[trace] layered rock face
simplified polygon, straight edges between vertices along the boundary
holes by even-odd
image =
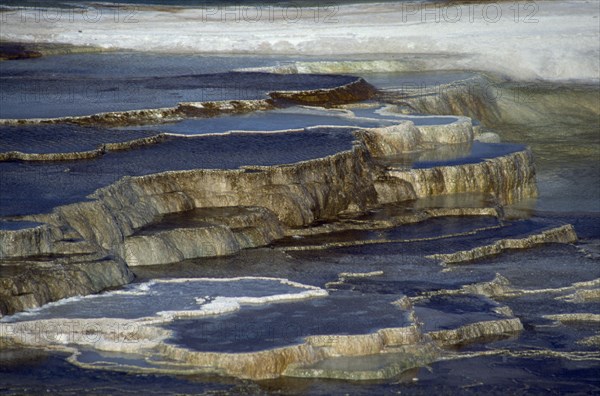
[[[96,255],[86,256],[65,256],[57,258],[35,259],[15,259],[2,262],[2,275],[0,279],[0,310],[3,315],[8,315],[28,309],[39,307],[43,305],[63,298],[100,292],[108,288],[120,286],[133,281],[134,275],[122,261],[105,258],[100,258]]]
[[[549,242],[572,243],[578,239],[572,226],[560,226],[516,239],[500,239],[492,234],[504,226],[504,206],[537,195],[532,152],[519,146],[495,152],[498,146],[484,146],[499,156],[472,153],[478,134],[470,120],[461,118],[443,125],[416,125],[408,120],[382,127],[352,129],[354,138],[351,149],[325,157],[283,165],[265,166],[246,165],[236,169],[198,169],[125,177],[92,193],[87,201],[56,207],[51,213],[31,215],[19,219],[41,223],[34,227],[0,231],[2,268],[0,312],[10,314],[73,295],[85,295],[132,282],[130,267],[169,264],[191,259],[233,255],[245,249],[267,246],[285,254],[295,251],[363,244],[400,243],[412,244],[477,234],[479,239],[492,241],[469,250],[421,256],[446,263],[461,263],[496,254],[508,249],[522,249]],[[322,321],[322,306],[335,306],[333,316],[340,315],[339,297],[351,289],[349,307],[360,307],[362,296],[353,287],[376,287],[387,282],[360,285],[356,280],[388,276],[382,270],[362,273],[343,272],[323,289],[274,278],[252,279],[277,283],[270,292],[254,297],[258,286],[235,286],[242,278],[156,280],[79,301],[85,314],[46,320],[43,312],[33,320],[2,323],[3,340],[24,345],[58,348],[73,354],[68,360],[84,368],[121,367],[122,362],[106,362],[102,352],[128,354],[128,370],[145,373],[188,374],[215,374],[255,380],[284,377],[359,380],[390,379],[409,369],[444,360],[470,357],[453,351],[456,346],[517,335],[525,329],[509,308],[490,299],[496,296],[513,296],[518,291],[503,277],[453,290],[440,290],[394,301],[387,295],[365,309],[374,309],[393,324],[361,319],[366,325],[349,330],[346,317],[341,328],[324,327],[280,341],[275,347],[259,338],[256,349],[241,350],[235,335],[218,333],[231,350],[217,350],[220,346],[186,337],[186,325],[195,331],[205,316],[219,320],[231,314],[235,322],[244,321],[244,306],[272,305],[258,318],[266,329],[271,319],[289,315],[286,304],[305,322]],[[402,234],[402,227],[458,217],[478,218],[470,227],[451,225],[440,232]],[[442,312],[433,299],[448,296],[476,299],[477,312]],[[91,301],[108,296],[109,305],[123,307],[122,297],[136,306],[114,317],[97,311]],[[460,200],[459,196],[484,197],[484,202],[427,206],[426,199]],[[192,283],[230,282],[217,297],[204,289],[188,289]],[[326,90],[308,95],[291,92],[277,101],[320,101]],[[573,299],[594,299],[596,289],[573,287]],[[352,232],[395,231],[367,240],[352,240]],[[340,103],[357,88],[349,85],[340,94]],[[281,291],[282,285],[300,288],[302,292]],[[150,314],[139,306],[151,306],[158,305]],[[114,328],[135,330],[119,335]],[[242,297],[229,296],[238,287]],[[137,149],[127,144],[112,149]],[[368,217],[384,207],[383,215]],[[35,335],[45,328],[45,338]],[[548,317],[566,322],[570,318]],[[80,358],[89,349],[93,355]],[[173,290],[160,289],[170,283]],[[158,140],[139,145],[162,143]]]
[[[368,130],[360,136],[373,156],[380,157],[391,156],[413,151],[436,148],[442,145],[450,145],[467,144],[473,141],[474,137],[474,133],[471,121],[463,119],[449,124],[441,125],[425,125],[417,127],[411,122],[405,122],[388,127],[374,128]]]
[[[575,243],[578,239],[573,226],[570,224],[544,231],[538,234],[531,235],[527,237],[518,239],[503,239],[498,241],[493,244],[479,247],[470,250],[447,254],[437,254],[428,257],[439,260],[447,264],[453,264],[471,261],[498,254],[505,250],[512,249],[523,249],[546,243]]]
[[[531,153],[526,149],[517,149],[495,158],[485,158],[442,165],[411,166],[409,159],[419,152],[424,161],[467,156],[479,134],[468,118],[455,118],[443,124],[416,125],[410,121],[400,121],[388,126],[362,129],[353,127],[355,139],[352,148],[329,156],[286,165],[264,166],[247,165],[233,170],[199,169],[158,173],[145,176],[125,177],[112,184],[97,190],[85,201],[57,207],[50,213],[26,216],[20,219],[42,223],[37,227],[0,231],[0,257],[4,260],[34,260],[41,255],[71,262],[73,258],[94,255],[94,261],[107,259],[119,266],[120,275],[104,284],[109,287],[130,281],[127,267],[171,263],[193,258],[232,255],[243,249],[264,246],[282,238],[332,232],[344,229],[379,229],[417,222],[433,217],[458,215],[462,213],[500,216],[502,211],[467,208],[455,213],[448,208],[438,213],[430,210],[383,221],[365,223],[339,222],[340,217],[352,218],[374,207],[430,197],[465,193],[491,196],[497,206],[536,196],[535,170]],[[291,103],[339,105],[372,98],[377,92],[361,78],[338,87],[306,91],[272,91],[268,100],[181,103],[173,108],[126,111],[85,116],[50,119],[4,120],[4,124],[49,123],[120,125],[154,122],[192,117],[205,117],[265,110]],[[128,141],[104,144],[94,150],[70,153],[31,153],[11,152],[0,154],[2,160],[42,161],[55,160],[68,161],[101,157],[110,151],[137,150],[149,145],[161,145],[167,138],[165,133]],[[11,296],[4,305],[3,313],[13,312],[40,304],[14,303]],[[43,291],[40,285],[41,301],[53,301],[66,295]],[[86,294],[84,287],[72,288],[73,294]],[[97,292],[99,285],[95,285],[87,292]]]
[[[385,100],[397,105],[396,112],[415,111],[420,113],[444,115],[449,114],[462,115],[473,118],[490,127],[502,124],[512,124],[523,125],[563,121],[578,116],[597,120],[599,108],[591,104],[597,102],[596,88],[582,84],[556,85],[540,86],[533,83],[503,81],[502,79],[479,75],[454,82],[426,88],[422,87],[403,87],[402,91],[390,91],[385,94]]]
[[[462,164],[451,166],[438,166],[421,169],[407,169],[388,164],[375,181],[375,187],[378,193],[378,200],[381,204],[440,195],[447,195],[461,193],[482,193],[494,195],[500,204],[508,204],[537,195],[534,161],[530,150],[525,150],[473,164]],[[460,122],[442,126],[416,127],[408,123],[386,128],[377,128],[366,133],[364,139],[371,152],[378,156],[391,156],[406,152],[443,145],[454,145],[467,144],[473,141],[474,137],[473,129],[470,122]]]
[[[15,257],[23,257],[49,254],[55,251],[55,241],[62,239],[62,233],[58,228],[47,225],[40,225],[35,227],[18,230],[0,230],[0,258]]]
[[[382,154],[395,155],[445,142],[469,142],[473,135],[471,127],[464,124],[438,127],[438,135],[433,133],[434,127],[418,128],[408,121],[393,127],[377,128],[358,132],[356,146],[350,151],[324,158],[291,165],[268,167],[247,167],[239,171],[203,170],[171,172],[140,177],[125,178],[114,184],[94,192],[94,201],[58,207],[51,215],[33,215],[29,219],[45,222],[54,226],[38,232],[38,238],[56,240],[52,233],[61,228],[72,229],[85,240],[123,258],[135,251],[143,251],[151,239],[163,250],[182,238],[168,237],[166,232],[150,236],[138,236],[129,238],[125,248],[124,241],[138,230],[154,222],[160,222],[160,216],[171,213],[185,212],[200,208],[237,207],[265,208],[261,216],[246,219],[247,225],[231,225],[226,218],[210,222],[214,227],[190,227],[184,233],[194,240],[205,240],[211,246],[210,238],[215,237],[223,247],[204,252],[176,254],[170,259],[151,259],[151,263],[179,261],[184,258],[235,253],[241,247],[260,246],[268,243],[283,234],[277,227],[301,227],[309,225],[318,220],[335,220],[340,213],[361,211],[371,206],[432,196],[460,193],[483,193],[495,195],[501,204],[513,202],[521,198],[535,196],[535,170],[530,152],[520,152],[475,164],[403,170],[379,167],[375,159]],[[228,229],[241,227],[276,228],[247,234],[247,242],[234,241],[233,234],[226,236]],[[22,244],[16,241],[7,245],[6,250],[15,249]],[[134,259],[140,266],[145,260]],[[47,248],[43,253],[51,253],[52,249]]]
[[[50,214],[30,216],[46,224],[35,228],[13,231],[2,231],[2,258],[18,260],[34,259],[40,255],[58,255],[64,257],[92,252],[101,257],[112,257],[122,273],[100,286],[92,280],[89,287],[64,288],[54,278],[57,273],[50,276],[37,286],[38,290],[26,292],[45,296],[37,299],[22,299],[20,290],[6,289],[8,296],[3,299],[3,315],[73,295],[95,293],[106,287],[121,285],[133,280],[125,265],[163,264],[188,258],[232,254],[244,248],[262,246],[283,235],[283,228],[305,226],[319,219],[334,219],[340,212],[360,210],[376,203],[376,194],[371,181],[372,164],[369,154],[364,147],[357,146],[353,150],[329,157],[293,165],[225,171],[217,170],[201,170],[158,174],[142,177],[125,178],[115,184],[97,191],[93,201],[58,207]],[[201,208],[224,207],[250,207],[231,217],[217,210],[194,225],[185,229],[178,227],[148,235],[132,235],[138,230],[159,219],[162,215],[189,211]],[[7,282],[18,282],[10,273],[2,271]],[[102,279],[104,267],[94,267],[100,272],[89,277]]]
[[[160,215],[181,212],[197,208],[252,206],[266,209],[263,213],[270,221],[277,217],[282,226],[295,227],[307,225],[318,219],[333,219],[341,212],[350,208],[363,209],[376,202],[376,194],[371,182],[371,168],[369,155],[364,148],[357,147],[351,151],[326,158],[293,165],[228,171],[212,170],[203,170],[180,172],[170,172],[142,177],[128,178],[95,193],[96,201],[60,207],[50,216],[49,221],[64,221],[86,239],[92,241],[103,248],[125,256],[121,246],[125,237],[132,235],[136,230],[151,223]],[[209,241],[211,232],[220,234],[224,228],[214,227],[203,232]]]
[[[211,208],[207,210],[197,209],[170,217],[179,226],[164,229],[149,227],[127,238],[124,243],[125,259],[129,265],[149,265],[176,262],[191,258],[221,256],[238,253],[241,249],[267,245],[273,241],[284,236],[283,228],[273,211],[260,207],[231,207],[227,208]],[[193,219],[192,223],[181,228],[181,223],[186,223]],[[182,221],[183,216],[187,221]]]
[[[267,245],[273,241],[319,221],[333,221],[343,214],[360,213],[370,207],[426,197],[459,193],[480,193],[493,195],[500,205],[536,195],[535,172],[530,151],[522,151],[477,163],[419,169],[389,166],[389,162],[379,160],[411,152],[430,149],[443,145],[470,144],[475,136],[471,124],[465,120],[446,125],[417,127],[411,122],[401,122],[394,126],[361,130],[356,133],[355,145],[351,150],[323,158],[293,164],[267,167],[247,166],[237,170],[208,170],[174,171],[138,177],[125,177],[116,183],[96,191],[89,201],[58,207],[50,214],[28,216],[27,220],[42,222],[44,226],[17,231],[3,231],[2,257],[26,257],[38,255],[95,253],[114,258],[123,265],[146,265],[170,263],[192,258],[234,254],[241,249]],[[13,307],[4,312],[12,312],[21,308]],[[121,277],[116,284],[126,279]]]
[[[456,166],[447,166],[424,169],[398,170],[391,169],[386,171],[382,177],[375,182],[380,202],[387,203],[438,195],[481,192],[493,194],[501,204],[508,204],[516,202],[524,198],[535,197],[537,193],[537,189],[535,181],[535,170],[531,152],[527,150],[498,158],[491,159],[481,163]]]

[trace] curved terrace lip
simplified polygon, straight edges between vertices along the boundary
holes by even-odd
[[[5,154],[5,161],[23,160],[38,161],[50,161],[54,164],[64,162],[64,166],[83,161],[88,166],[89,161],[103,161],[103,157],[108,154],[119,156],[128,156],[130,152],[134,153],[139,150],[142,155],[146,147],[154,147],[159,150],[167,142],[176,143],[179,138],[187,141],[191,139],[201,144],[208,143],[213,139],[224,142],[222,139],[230,139],[237,136],[241,139],[256,137],[268,142],[271,137],[276,138],[290,136],[309,136],[313,131],[326,138],[327,144],[332,143],[326,135],[335,131],[348,132],[345,147],[326,154],[332,155],[345,152],[351,153],[354,146],[363,144],[361,128],[330,126],[318,126],[313,128],[289,131],[273,131],[269,133],[234,133],[182,137],[165,134],[112,145],[106,144],[95,150],[83,152],[52,154],[25,154],[10,152]],[[467,156],[448,161],[443,162],[419,161],[414,162],[412,167],[417,169],[470,164],[475,164],[496,156],[500,157],[522,151],[527,148],[517,145],[501,145],[474,143]],[[251,168],[255,172],[259,170],[268,170],[269,166],[250,163],[239,163],[231,169],[237,168],[245,171]],[[465,128],[470,128],[470,121],[463,125],[456,121],[446,125],[450,127],[454,125]],[[400,121],[399,125],[415,125],[409,121]],[[93,193],[93,190],[88,190],[80,199]],[[187,165],[189,170],[203,168]],[[280,166],[286,163],[278,164],[270,164],[270,166]],[[352,136],[352,129],[359,135]],[[299,162],[306,161],[311,159],[305,159]],[[409,144],[414,144],[408,139]],[[441,125],[442,131],[445,126]],[[465,119],[459,121],[464,123]],[[73,201],[72,197],[68,200]]]
[[[263,72],[236,72],[165,76],[144,78],[97,77],[86,79],[59,76],[49,80],[45,78],[39,80],[18,75],[13,77],[9,72],[2,75],[4,90],[1,125],[44,123],[83,123],[88,120],[98,123],[111,117],[138,116],[140,124],[144,122],[144,115],[154,114],[159,123],[164,118],[186,117],[192,109],[197,116],[210,116],[239,112],[242,107],[249,111],[276,106],[280,107],[290,103],[333,104],[366,99],[374,95],[375,89],[359,77],[340,75],[307,74],[299,75],[281,75]],[[33,103],[35,107],[23,106],[23,103]],[[51,116],[39,117],[40,112]],[[299,88],[289,90],[290,86]],[[164,92],[157,96],[156,92]]]

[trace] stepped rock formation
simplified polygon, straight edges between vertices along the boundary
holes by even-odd
[[[399,121],[396,125],[364,129],[355,128],[353,149],[328,156],[292,164],[269,166],[244,166],[235,170],[201,169],[165,172],[143,176],[125,177],[94,192],[87,201],[57,207],[50,213],[30,215],[19,219],[43,223],[36,227],[19,230],[0,230],[0,259],[36,261],[38,256],[53,256],[64,261],[93,254],[95,261],[108,258],[119,267],[119,276],[105,283],[107,288],[131,281],[127,266],[162,264],[200,257],[210,257],[234,254],[242,249],[263,246],[282,238],[357,229],[381,229],[425,220],[432,217],[469,215],[502,216],[501,205],[537,195],[532,154],[527,149],[473,163],[417,168],[394,164],[394,158],[447,146],[447,156],[461,155],[478,136],[469,119],[458,118],[449,124],[416,126],[410,121]],[[268,109],[290,102],[309,104],[342,104],[365,99],[375,95],[374,89],[361,78],[340,87],[310,91],[271,92],[270,100],[182,103],[174,108],[107,113],[90,116],[32,120],[4,120],[3,124],[42,123],[59,123],[125,125],[188,117],[203,117]],[[477,193],[492,196],[496,203],[492,208],[427,209],[382,221],[336,221],[342,216],[348,220],[371,208],[386,204],[457,193]],[[124,142],[105,144],[90,152],[45,154],[4,153],[4,160],[47,160],[88,158],[112,150],[132,150],[148,144],[162,144],[161,135]],[[45,292],[43,284],[37,294],[46,296],[35,303],[15,303],[13,297],[4,300],[2,315],[65,297],[64,293]],[[72,295],[100,291],[99,284],[86,291],[80,287],[72,290]],[[13,282],[15,276],[3,274],[2,281]]]
[[[486,193],[494,195],[502,205],[516,202],[524,198],[536,196],[535,170],[531,152],[528,150],[492,159],[476,164],[469,164],[454,166],[444,166],[425,169],[390,169],[384,172],[374,183],[381,203],[387,203],[438,195],[464,193]]]
[[[403,153],[437,147],[441,145],[455,145],[473,142],[474,134],[471,120],[467,119],[460,119],[457,121],[449,124],[439,125],[425,125],[416,127],[411,121],[403,122],[392,126],[368,129],[361,137],[371,154],[376,157],[397,155]]]
[[[1,230],[3,266],[13,261],[17,267],[29,261],[39,273],[40,255],[61,255],[48,266],[54,277],[44,283],[34,276],[26,288],[18,288],[19,276],[0,277],[8,291],[0,308],[5,315],[71,295],[92,293],[132,281],[129,266],[164,264],[192,258],[235,254],[242,249],[263,246],[285,237],[317,235],[352,229],[383,229],[436,217],[474,215],[502,218],[502,205],[537,194],[532,154],[526,150],[475,163],[421,168],[390,166],[389,157],[450,144],[470,144],[476,136],[470,123],[462,120],[448,125],[419,127],[410,122],[401,122],[394,126],[357,130],[352,149],[326,157],[286,165],[266,166],[247,166],[234,170],[206,170],[172,171],[136,177],[126,177],[93,193],[88,201],[57,207],[50,213],[28,216],[23,219],[43,223],[36,227],[13,231]],[[291,344],[252,352],[218,352],[197,350],[173,343],[174,331],[163,326],[178,318],[193,319],[204,311],[172,311],[138,319],[46,319],[0,325],[6,341],[27,345],[59,348],[73,354],[68,360],[82,367],[119,367],[115,364],[78,361],[78,348],[129,354],[146,363],[126,369],[146,373],[193,374],[216,374],[256,380],[282,377],[329,378],[364,380],[390,378],[408,369],[426,365],[453,355],[446,348],[491,337],[503,337],[519,333],[524,327],[508,310],[497,307],[489,313],[494,319],[425,331],[408,297],[390,305],[410,324],[402,327],[386,327],[362,334],[309,335],[295,340]],[[455,193],[477,193],[494,196],[495,206],[478,208],[430,208],[377,220],[353,220],[369,209],[386,204]],[[340,281],[359,276],[379,276],[380,272],[362,274],[340,273]],[[328,294],[326,290],[309,290],[305,297],[318,298]],[[553,240],[554,233],[540,235],[534,242]],[[126,334],[115,332],[115,327],[136,330]],[[223,306],[215,315],[230,312],[231,307]],[[466,288],[463,293],[477,293]],[[40,338],[40,328],[46,330]]]
[[[95,191],[91,201],[57,207],[52,213],[28,216],[27,220],[44,223],[42,227],[17,231],[1,231],[3,257],[27,257],[43,254],[72,254],[95,251],[131,265],[145,265],[169,263],[189,258],[232,254],[244,248],[262,246],[285,235],[294,235],[294,229],[311,225],[316,221],[335,220],[342,213],[358,213],[376,205],[436,195],[464,192],[477,192],[495,195],[502,204],[535,194],[535,174],[531,153],[524,151],[475,164],[404,170],[383,168],[375,161],[379,155],[399,154],[442,144],[470,142],[473,138],[472,126],[464,121],[448,125],[417,127],[411,122],[402,122],[395,126],[357,131],[355,145],[351,150],[326,157],[293,164],[267,167],[248,166],[238,170],[208,170],[174,171],[137,177],[126,177],[113,184]],[[175,214],[185,218],[201,209],[210,217],[185,227],[159,228],[164,215]],[[246,212],[232,217],[223,213],[223,207],[247,208]]]
[[[358,78],[348,83],[334,88],[299,91],[276,91],[265,93],[271,98],[267,99],[210,101],[196,102],[182,102],[173,107],[156,108],[152,109],[118,111],[101,113],[91,115],[50,118],[16,119],[0,119],[0,125],[57,124],[71,124],[85,126],[117,126],[138,125],[178,120],[193,117],[199,117],[203,118],[227,115],[241,114],[287,106],[291,104],[322,105],[332,106],[355,102],[369,99],[375,96],[376,90],[362,78]]]
[[[127,370],[146,373],[193,374],[205,373],[225,375],[256,380],[281,377],[279,376],[365,380],[391,377],[407,369],[432,363],[452,355],[443,348],[458,343],[476,342],[483,337],[501,337],[516,334],[522,330],[522,325],[518,318],[512,318],[484,321],[453,328],[424,333],[409,303],[403,308],[396,304],[391,310],[398,310],[397,315],[408,317],[412,323],[404,327],[383,328],[366,334],[336,335],[310,335],[285,346],[253,352],[216,352],[195,350],[168,341],[174,334],[160,325],[173,319],[168,314],[131,320],[115,318],[43,319],[12,323],[4,323],[0,325],[5,342],[15,342],[26,345],[52,347],[71,353],[70,361],[82,367],[98,368],[93,362],[78,359],[79,354],[76,348],[92,348],[99,351],[127,353],[144,364],[138,365],[128,365]],[[113,363],[104,363],[101,358],[98,362],[102,367],[116,367]],[[358,365],[348,365],[346,358],[357,359]]]
[[[420,86],[412,93],[409,87],[400,96],[392,94],[389,100],[414,111],[426,114],[447,114],[464,115],[478,120],[487,125],[493,125],[501,120],[502,114],[498,101],[498,85],[483,77],[476,77],[467,80],[431,87],[427,90]]]
[[[125,239],[125,260],[130,265],[150,265],[181,261],[190,258],[220,256],[238,253],[241,249],[267,245],[274,240],[281,238],[284,234],[282,226],[273,212],[262,207],[227,207],[225,208],[210,208],[206,210],[199,209],[181,213],[172,220],[177,224],[193,221],[189,226],[183,227],[168,228],[164,230],[143,230]]]
[[[405,86],[401,91],[391,90],[381,94],[385,101],[397,105],[393,110],[400,113],[409,112],[443,115],[452,114],[465,116],[478,120],[485,126],[492,127],[503,124],[524,125],[539,123],[546,123],[550,120],[557,122],[577,115],[590,118],[591,122],[597,119],[600,111],[597,105],[597,89],[594,85],[574,84],[541,86],[534,83],[517,82],[504,80],[496,76],[478,75],[450,83],[430,86]]]
[[[498,241],[493,244],[479,247],[470,250],[447,254],[437,254],[428,256],[428,258],[439,260],[447,264],[454,264],[471,261],[498,254],[507,249],[521,249],[533,247],[533,246],[546,243],[573,243],[577,241],[577,237],[573,225],[565,225],[559,227],[543,231],[541,233],[528,236],[524,238],[516,239],[503,239]]]
[[[480,338],[494,336],[517,333],[523,330],[523,326],[521,322],[518,318],[505,319],[493,321],[479,322],[466,325],[456,329],[435,331],[428,334],[431,338],[442,345],[451,345],[476,340]]]
[[[478,163],[450,166],[441,166],[423,169],[406,169],[389,166],[375,181],[379,203],[389,203],[440,195],[463,193],[484,193],[494,195],[500,204],[510,204],[525,198],[537,196],[534,162],[530,150],[524,150]],[[455,145],[472,142],[475,137],[471,122],[462,121],[440,126],[421,126],[417,128],[409,122],[390,127],[374,128],[362,135],[364,142],[374,156],[390,156],[400,153],[444,145]]]

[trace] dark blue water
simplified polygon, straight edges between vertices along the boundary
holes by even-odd
[[[357,230],[343,231],[304,237],[302,238],[286,238],[275,242],[276,245],[287,246],[299,246],[314,245],[316,246],[327,243],[335,243],[353,241],[365,241],[410,240],[424,238],[433,238],[442,236],[469,232],[480,228],[493,227],[499,224],[498,220],[494,217],[474,217],[444,217],[431,219],[427,221],[403,225],[389,229],[379,230]]]
[[[470,323],[502,319],[502,315],[496,314],[491,310],[500,305],[482,296],[474,295],[442,295],[440,296],[435,296],[418,303],[414,306],[416,315],[424,322],[424,331],[435,331],[451,329],[455,329]]]
[[[363,127],[368,128],[391,124],[391,122],[340,117],[333,115],[324,115],[316,113],[298,113],[274,110],[276,111],[256,112],[233,117],[228,116],[205,119],[188,119],[178,122],[152,126],[132,127],[127,129],[140,129],[190,135],[216,133],[221,133],[229,131],[277,131],[295,129],[302,129],[315,126],[349,126],[358,128]]]
[[[356,81],[355,77],[324,75],[294,75],[235,72],[221,73],[207,72],[200,67],[203,57],[197,57],[198,70],[187,70],[186,74],[173,75],[169,73],[133,78],[126,74],[132,70],[127,66],[122,72],[122,63],[127,61],[128,56],[111,54],[107,56],[95,54],[76,57],[57,57],[68,62],[52,63],[56,58],[35,60],[31,63],[13,62],[5,68],[4,63],[0,79],[2,90],[0,97],[0,118],[49,118],[69,116],[89,115],[104,112],[144,109],[176,106],[179,102],[268,99],[268,92],[283,90],[306,90],[332,88]],[[90,64],[94,59],[103,60],[104,72],[85,76],[78,75],[79,68],[103,66]],[[49,67],[38,70],[34,65],[47,63]],[[136,73],[145,73],[143,69]],[[147,62],[153,57],[146,57]],[[13,68],[15,64],[22,67]],[[62,67],[60,72],[54,71]]]
[[[300,293],[306,290],[281,283],[276,280],[254,279],[241,279],[243,280],[220,281],[215,282],[199,280],[194,280],[183,282],[146,284],[143,292],[138,289],[139,285],[127,286],[117,293],[110,292],[98,295],[78,298],[60,304],[48,305],[36,312],[34,319],[49,319],[58,317],[71,319],[108,317],[133,319],[156,316],[159,312],[170,311],[196,311],[201,309],[202,305],[197,302],[195,298],[204,298],[208,300],[218,297],[261,297],[291,293]],[[16,317],[16,321],[22,321],[32,320],[31,316]]]
[[[505,221],[501,228],[495,228],[483,229],[477,232],[468,233],[479,229],[471,225],[479,226],[486,224],[478,217],[454,218],[446,217],[446,218],[433,219],[423,223],[400,226],[385,232],[389,235],[398,234],[403,240],[402,235],[421,230],[423,238],[439,238],[434,240],[412,241],[393,243],[371,244],[348,247],[334,248],[341,254],[392,254],[398,252],[421,256],[440,253],[452,253],[494,243],[501,239],[512,238],[523,238],[534,233],[538,233],[544,230],[560,226],[565,223],[551,219],[533,218],[525,220]],[[366,232],[357,232],[353,235],[365,236]],[[343,233],[335,233],[327,238],[334,238]],[[465,233],[451,236],[454,232]],[[353,240],[361,240],[359,237]]]
[[[0,221],[0,230],[14,231],[31,228],[41,225],[41,223],[32,222],[28,221]]]
[[[298,302],[274,304],[252,307],[244,307],[241,311],[231,314],[208,318],[184,320],[178,320],[164,327],[175,331],[175,336],[170,342],[198,351],[229,352],[235,353],[256,351],[302,343],[304,337],[311,335],[350,334],[365,334],[384,328],[408,326],[410,322],[406,317],[406,313],[390,303],[401,297],[397,295],[367,295],[343,291],[338,291],[327,297]]]
[[[323,157],[351,149],[354,136],[346,129],[342,128],[338,130],[313,130],[305,132],[278,134],[245,134],[201,137],[195,138],[169,138],[163,142],[127,151],[109,152],[98,158],[87,160],[36,163],[16,162],[0,162],[0,216],[22,215],[48,212],[56,206],[82,201],[96,189],[110,184],[125,176],[138,176],[174,170],[213,169],[235,169],[245,165],[269,165],[288,164]]]
[[[14,151],[18,151],[26,153],[63,153],[87,151],[98,149],[102,144],[124,142],[156,135],[156,133],[143,131],[129,130],[125,131],[121,130],[60,124],[49,124],[47,125],[5,126],[0,126],[0,153]]]
[[[452,159],[439,161],[418,161],[413,164],[413,168],[418,169],[438,167],[480,163],[486,160],[511,154],[516,152],[523,151],[526,147],[526,145],[502,143],[489,143],[473,142],[471,149],[468,155]]]
[[[217,392],[234,391],[235,380],[223,378],[205,378],[203,382],[193,378],[180,378],[168,376],[124,373],[99,370],[88,370],[79,368],[66,361],[67,354],[49,353],[21,348],[17,349],[3,348],[0,352],[0,393],[10,395],[24,394],[33,395],[47,394],[74,395],[92,394],[99,395],[112,395],[132,393],[142,393],[148,395],[165,395],[196,394],[210,391]]]
[[[364,395],[420,395],[429,394],[498,395],[597,394],[600,389],[597,361],[572,361],[556,358],[521,358],[502,356],[483,357],[434,363],[426,368],[412,370],[391,381],[376,381],[360,384],[349,382],[329,380],[285,378],[254,383],[216,376],[166,376],[146,374],[130,374],[111,371],[82,369],[67,362],[65,354],[19,349],[7,350],[0,355],[0,375],[2,379],[0,390],[8,394],[53,394],[74,395],[89,394],[106,395],[143,393],[149,395],[214,394],[237,394],[260,395],[269,394],[304,395],[308,394],[328,396],[338,394]],[[21,356],[19,361],[11,360],[10,356]]]

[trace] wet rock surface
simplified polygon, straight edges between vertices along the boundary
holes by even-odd
[[[367,381],[363,388],[378,394],[418,379],[432,381],[422,366],[441,374],[476,362],[499,368],[504,376],[515,373],[518,390],[532,378],[526,367],[547,362],[570,365],[592,390],[593,363],[598,361],[598,295],[597,225],[587,212],[556,213],[536,211],[527,203],[538,195],[533,152],[524,145],[498,143],[497,135],[481,134],[481,127],[464,116],[427,117],[394,114],[399,99],[388,93],[376,93],[368,82],[352,77],[232,73],[231,84],[254,80],[261,92],[224,101],[196,101],[191,94],[210,88],[212,75],[163,76],[141,80],[144,92],[180,92],[186,85],[185,102],[162,98],[170,107],[104,109],[102,104],[89,103],[81,108],[117,112],[91,115],[57,114],[48,106],[48,119],[5,120],[1,128],[2,208],[0,274],[0,342],[8,348],[52,348],[63,353],[83,377],[91,370],[173,376],[211,384],[205,389],[255,393],[284,389],[331,391],[335,380]],[[500,109],[450,100],[444,108],[437,98],[418,97],[407,100],[412,108],[465,114],[468,109],[486,121],[500,119]],[[316,117],[302,129],[254,128],[288,115],[301,123],[300,113]],[[491,393],[500,387],[491,378],[482,378],[485,384],[466,384]],[[239,116],[265,110],[265,119]],[[1,368],[14,379],[20,369]],[[203,125],[208,116],[227,119]],[[558,379],[573,372],[553,369]],[[232,99],[230,89],[219,99]]]
[[[0,280],[2,287],[0,293],[0,305],[3,315],[10,315],[28,309],[40,307],[48,303],[76,295],[84,295],[92,293],[97,293],[109,288],[113,288],[130,282],[134,279],[134,275],[122,261],[117,261],[106,258],[96,258],[83,255],[37,258],[33,257],[29,258],[3,260],[0,264],[1,273]]]

